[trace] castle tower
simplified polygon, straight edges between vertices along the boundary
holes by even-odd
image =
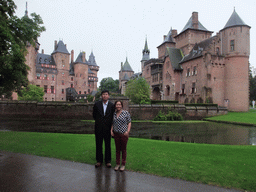
[[[206,39],[210,38],[213,32],[207,30],[199,21],[198,16],[198,12],[193,12],[192,15],[189,20],[186,24],[182,31],[175,37],[176,43],[176,48],[182,49],[184,55],[190,54],[189,53],[193,48],[195,44],[200,42]]]
[[[145,45],[143,50],[142,53],[141,67],[141,71],[143,74],[144,68],[144,63],[150,59],[150,50],[148,49],[147,38],[145,41]]]
[[[97,74],[99,70],[99,66],[96,64],[95,57],[92,51],[91,54],[90,54],[88,62],[89,68],[88,75],[89,73],[89,79],[88,79],[90,87],[90,90],[92,90],[96,91],[97,89],[97,85],[98,79]]]
[[[234,111],[249,111],[249,66],[250,44],[250,26],[244,23],[234,9],[234,11],[225,26],[220,32],[221,42],[221,49],[220,47],[221,54],[225,56],[225,63],[226,67],[225,74],[225,99],[228,104],[228,109]]]
[[[85,58],[85,52],[80,52],[75,62],[74,63],[74,76],[75,74],[74,83],[74,87],[78,94],[86,94],[90,92],[91,92],[89,85],[88,78],[88,63]]]
[[[172,27],[166,36],[164,36],[164,40],[162,44],[157,47],[158,49],[158,58],[160,59],[164,59],[165,55],[166,48],[169,47],[175,47],[176,45],[176,41],[175,43],[174,36],[178,35],[177,34],[177,30],[172,30]]]
[[[56,67],[58,71],[58,73],[56,76],[56,83],[58,86],[56,90],[56,96],[55,100],[60,101],[66,101],[66,96],[65,89],[68,87],[70,87],[69,74],[69,68],[70,68],[69,64],[70,64],[69,60],[69,56],[70,54],[67,49],[62,40],[60,40],[57,45],[57,41],[55,41],[54,48],[54,52],[53,50],[52,56],[56,64]]]
[[[134,72],[131,67],[128,61],[127,57],[126,56],[126,60],[124,64],[122,62],[121,65],[121,70],[119,72],[119,89],[121,92],[121,94],[124,94],[125,92],[125,84],[134,73]]]

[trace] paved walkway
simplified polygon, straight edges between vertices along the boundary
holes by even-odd
[[[92,192],[90,191],[99,192],[103,191],[134,192],[154,192],[166,191],[175,192],[235,192],[239,190],[226,189],[218,187],[201,184],[174,179],[155,176],[133,172],[128,171],[122,172],[115,172],[113,168],[109,169],[104,166],[96,169],[93,165],[91,165],[67,161],[44,157],[7,152],[0,152],[0,192],[11,192],[26,191],[30,192],[45,191],[59,191],[63,192],[68,191],[81,191]]]

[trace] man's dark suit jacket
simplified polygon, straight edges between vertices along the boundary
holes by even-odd
[[[94,104],[93,111],[93,117],[95,121],[95,134],[99,133],[102,134],[106,132],[110,132],[108,133],[110,134],[111,127],[113,119],[113,114],[115,110],[114,108],[114,104],[112,102],[108,101],[108,105],[106,110],[106,114],[104,115],[103,105],[103,101],[101,100],[102,101],[98,101]]]

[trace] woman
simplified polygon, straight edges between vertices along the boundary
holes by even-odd
[[[111,134],[114,138],[115,139],[116,151],[116,162],[115,171],[116,171],[120,168],[120,171],[124,171],[125,169],[126,159],[127,151],[126,153],[126,148],[129,136],[129,134],[131,127],[131,120],[129,112],[125,110],[123,110],[123,105],[122,101],[118,101],[120,100],[116,101],[114,105],[116,110],[114,114],[113,120],[113,124],[111,128]],[[122,161],[121,168],[120,165],[120,153],[122,150]]]

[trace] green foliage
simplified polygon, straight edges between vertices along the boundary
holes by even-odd
[[[33,101],[39,101],[37,102],[43,101],[44,92],[43,88],[39,87],[38,87],[35,85],[30,84],[30,85],[27,86],[29,87],[24,88],[19,92],[18,96],[18,100]]]
[[[11,95],[11,92],[20,90],[22,86],[28,86],[28,81],[27,76],[29,67],[25,63],[25,56],[27,52],[26,45],[30,44],[34,45],[41,32],[45,31],[45,28],[40,24],[44,24],[40,16],[33,13],[31,15],[31,19],[27,16],[22,17],[21,19],[14,15],[16,7],[15,3],[11,0],[2,0],[0,3],[0,61],[0,95]]]
[[[167,116],[160,110],[157,115],[153,120],[156,121],[166,121],[167,120]]]
[[[93,102],[94,96],[90,95],[87,95],[87,98],[88,102]]]
[[[153,120],[154,121],[182,121],[183,119],[182,115],[180,114],[176,111],[169,111],[167,112],[169,113],[165,114],[160,110],[157,115]]]
[[[99,88],[100,92],[104,90],[108,90],[109,92],[118,93],[119,91],[119,80],[113,80],[113,78],[111,77],[106,77],[108,78],[104,78],[101,80]]]
[[[250,101],[255,100],[256,100],[256,77],[255,75],[254,79],[250,73],[249,81],[250,79]]]
[[[132,79],[127,82],[125,93],[125,97],[126,95],[133,103],[138,104],[145,104],[150,103],[150,87],[148,83],[146,82],[145,78],[139,77],[138,78]]]

